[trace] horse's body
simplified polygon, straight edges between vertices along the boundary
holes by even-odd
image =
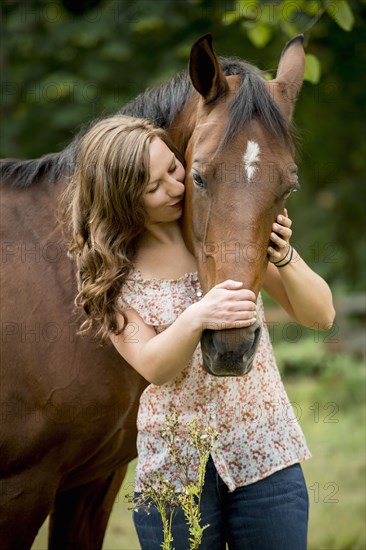
[[[72,264],[66,255],[66,245],[55,215],[59,193],[64,189],[65,177],[72,168],[77,148],[77,139],[67,150],[36,161],[3,161],[2,212],[2,358],[1,398],[2,402],[1,450],[0,537],[1,548],[22,549],[29,548],[46,516],[51,513],[49,547],[63,550],[100,548],[110,512],[128,463],[136,454],[136,416],[139,397],[147,383],[118,355],[113,346],[99,347],[90,339],[75,336],[80,320],[73,312],[76,282]],[[126,114],[146,117],[167,128],[179,148],[184,152],[188,146],[187,161],[190,169],[193,153],[201,142],[198,127],[203,126],[216,107],[223,109],[224,102],[218,101],[220,80],[215,71],[211,72],[214,82],[207,83],[207,74],[201,82],[197,72],[207,61],[201,47],[211,56],[208,38],[193,47],[190,68],[194,91],[186,76],[180,76],[171,84],[143,94],[121,111]],[[197,224],[190,219],[197,217],[192,183],[188,177],[184,229],[187,244],[198,258],[202,286],[206,291],[220,279],[238,276],[237,269],[243,269],[243,262],[233,270],[233,264],[221,267],[199,259],[213,257]],[[248,355],[243,372],[251,366],[256,347],[253,334],[239,331],[240,339],[228,337],[222,357],[235,357],[237,346],[239,356]],[[251,274],[246,281],[248,287],[259,290],[267,261],[265,252],[256,262],[251,261]],[[207,334],[206,355],[218,355],[215,340]],[[236,74],[235,62],[222,62],[226,74]],[[215,85],[217,98],[207,100]],[[294,40],[294,49],[299,49],[299,40]],[[222,138],[221,127],[216,138]],[[259,225],[254,217],[253,227]],[[252,232],[247,239],[255,239]]]
[[[128,462],[135,456],[136,416],[139,397],[146,383],[130,366],[124,365],[115,349],[98,347],[88,339],[77,337],[75,333],[80,321],[71,311],[76,288],[72,264],[65,255],[65,244],[52,207],[57,203],[56,196],[63,183],[52,184],[42,182],[28,190],[4,188],[2,219],[3,224],[2,303],[2,421],[1,452],[2,498],[0,540],[4,541],[0,548],[26,549],[30,546],[41,524],[54,507],[50,531],[53,548],[100,548],[109,513]]]

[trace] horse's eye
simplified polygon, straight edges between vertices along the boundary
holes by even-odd
[[[205,189],[206,187],[206,186],[200,175],[197,173],[192,173],[192,178],[195,185],[200,189]]]
[[[294,186],[288,190],[284,195],[284,199],[286,199],[292,194],[290,193],[296,192],[299,188],[299,186]]]

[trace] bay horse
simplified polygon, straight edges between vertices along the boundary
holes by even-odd
[[[129,461],[136,456],[136,417],[140,395],[147,384],[119,355],[112,345],[100,348],[92,337],[75,336],[81,321],[73,309],[76,287],[74,266],[67,257],[65,240],[56,214],[59,197],[73,168],[78,148],[79,134],[65,150],[35,160],[21,161],[7,158],[1,162],[2,186],[2,306],[1,437],[0,547],[18,550],[29,549],[45,518],[50,514],[49,549],[84,550],[101,548],[108,519]],[[192,46],[188,73],[184,71],[167,83],[146,91],[121,109],[119,113],[148,118],[167,130],[179,149],[186,154],[187,169],[185,206],[182,227],[187,245],[197,258],[201,284],[204,292],[227,277],[240,280],[257,294],[261,287],[268,260],[266,252],[271,225],[293,187],[287,168],[293,165],[293,147],[290,123],[295,101],[303,80],[304,66],[303,36],[299,35],[287,44],[282,53],[275,79],[266,82],[258,69],[236,58],[218,58],[213,49],[211,35],[204,35]],[[255,326],[247,330],[206,330],[201,341],[205,368],[214,375],[237,376],[250,371],[261,327]],[[232,250],[238,243],[241,249],[233,258]],[[255,244],[255,254],[247,253]]]

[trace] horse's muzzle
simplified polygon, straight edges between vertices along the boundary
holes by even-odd
[[[248,328],[238,329],[210,330],[204,330],[201,339],[201,347],[203,359],[203,366],[208,373],[217,376],[241,376],[249,373],[252,367],[256,351],[260,340],[261,328],[260,324],[256,323]]]

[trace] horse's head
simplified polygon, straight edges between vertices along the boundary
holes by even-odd
[[[189,68],[192,84],[200,95],[197,108],[195,127],[186,151],[186,199],[183,226],[186,243],[197,258],[201,285],[204,292],[228,278],[244,282],[243,287],[258,293],[262,285],[268,262],[267,249],[270,239],[271,227],[278,214],[282,212],[288,195],[298,186],[290,126],[293,108],[302,83],[304,71],[304,54],[301,35],[288,44],[282,53],[276,77],[273,81],[265,81],[258,70],[242,62],[237,73],[226,77],[213,50],[211,35],[206,35],[197,41],[192,48]],[[204,365],[208,372],[217,376],[239,376],[250,371],[258,344],[261,330],[261,324],[257,323],[248,328],[240,329],[204,330],[201,342]]]

